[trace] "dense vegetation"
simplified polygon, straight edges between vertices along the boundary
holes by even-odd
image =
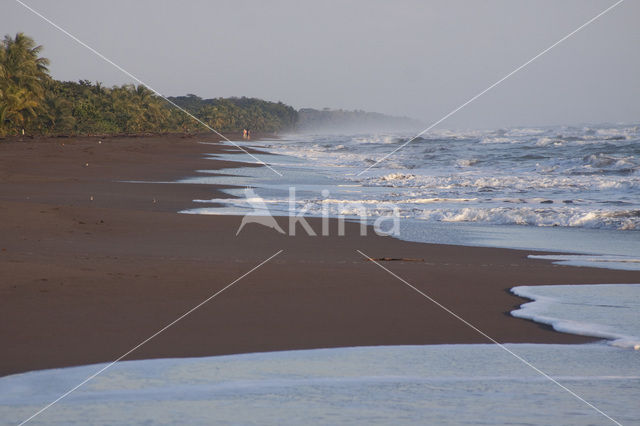
[[[23,134],[65,135],[72,134],[126,134],[166,132],[188,132],[205,130],[200,124],[143,86],[126,85],[109,88],[83,80],[77,82],[63,82],[52,79],[48,70],[49,60],[40,56],[42,46],[37,46],[33,40],[19,32],[14,38],[7,35],[0,43],[0,136]],[[249,128],[254,131],[274,132],[292,129],[297,119],[296,110],[279,102],[275,103],[253,98],[208,99],[204,100],[194,94],[170,99],[222,133]]]
[[[189,111],[219,131],[233,131],[245,128],[258,131],[275,132],[293,129],[297,120],[297,113],[295,109],[280,102],[276,103],[253,98],[228,98],[202,99],[194,94],[169,98],[172,102]]]

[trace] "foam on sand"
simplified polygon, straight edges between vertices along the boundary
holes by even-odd
[[[471,345],[399,346],[325,349],[198,358],[127,361],[119,363],[34,419],[47,424],[97,424],[203,424],[222,423],[245,424],[475,424],[479,423],[502,424],[600,424],[606,419],[496,345]],[[639,417],[640,388],[636,353],[604,345],[544,345],[519,344],[506,346],[621,422],[630,423]],[[0,378],[0,418],[15,425],[99,369],[101,364],[71,368],[39,371]]]
[[[510,290],[518,296],[534,300],[524,304],[517,310],[512,311],[511,315],[552,326],[556,331],[607,339],[611,345],[623,348],[640,349],[640,284],[601,284],[595,285],[520,286]]]

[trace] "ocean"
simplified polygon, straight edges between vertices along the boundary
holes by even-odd
[[[412,134],[302,135],[283,136],[279,140],[235,143],[255,147],[266,152],[257,156],[284,175],[280,176],[266,168],[235,169],[207,172],[212,176],[184,179],[191,183],[222,183],[239,187],[228,191],[230,198],[199,200],[203,207],[183,212],[201,214],[258,214],[243,189],[249,185],[271,215],[288,216],[294,211],[310,216],[360,218],[399,217],[400,231],[396,237],[410,241],[545,250],[585,255],[558,258],[561,263],[623,269],[640,269],[640,126],[603,125],[576,127],[516,128],[485,131],[433,131],[400,148]],[[255,163],[255,159],[244,153],[216,156],[225,160]],[[385,162],[375,163],[397,149]],[[292,204],[292,187],[296,193]]]

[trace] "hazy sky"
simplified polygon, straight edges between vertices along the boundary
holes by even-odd
[[[165,95],[197,94],[202,97],[249,96],[284,102],[299,107],[362,109],[417,118],[430,124],[614,3],[614,0],[471,0],[461,1],[293,0],[223,1],[179,0],[23,0],[31,6]],[[444,123],[440,127],[488,128],[500,126],[640,121],[640,0],[628,0]],[[45,47],[44,55],[50,59],[53,77],[64,80],[90,79],[110,85],[130,82],[129,78],[12,0],[0,0],[0,29],[5,33],[25,32]]]

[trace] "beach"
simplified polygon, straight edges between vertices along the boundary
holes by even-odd
[[[359,236],[360,225],[346,223],[346,236],[307,236],[300,227],[295,238],[252,223],[236,236],[241,216],[177,214],[183,210],[197,207],[196,199],[229,198],[215,185],[175,183],[178,179],[203,175],[196,171],[239,167],[204,155],[234,151],[209,134],[189,137],[167,135],[138,137],[41,138],[0,141],[0,339],[3,349],[0,375],[112,361],[282,249],[282,253],[125,358],[132,359],[188,357],[302,349],[363,346],[486,343],[490,341],[359,254],[357,249],[374,258],[407,258],[419,260],[382,262],[384,266],[501,343],[586,343],[596,339],[553,331],[550,327],[508,315],[526,300],[509,293],[511,287],[560,284],[639,283],[640,272],[556,265],[547,260],[527,258],[533,251],[417,243],[373,235]],[[320,219],[308,219],[317,232],[320,228]],[[286,218],[276,218],[286,230]]]

